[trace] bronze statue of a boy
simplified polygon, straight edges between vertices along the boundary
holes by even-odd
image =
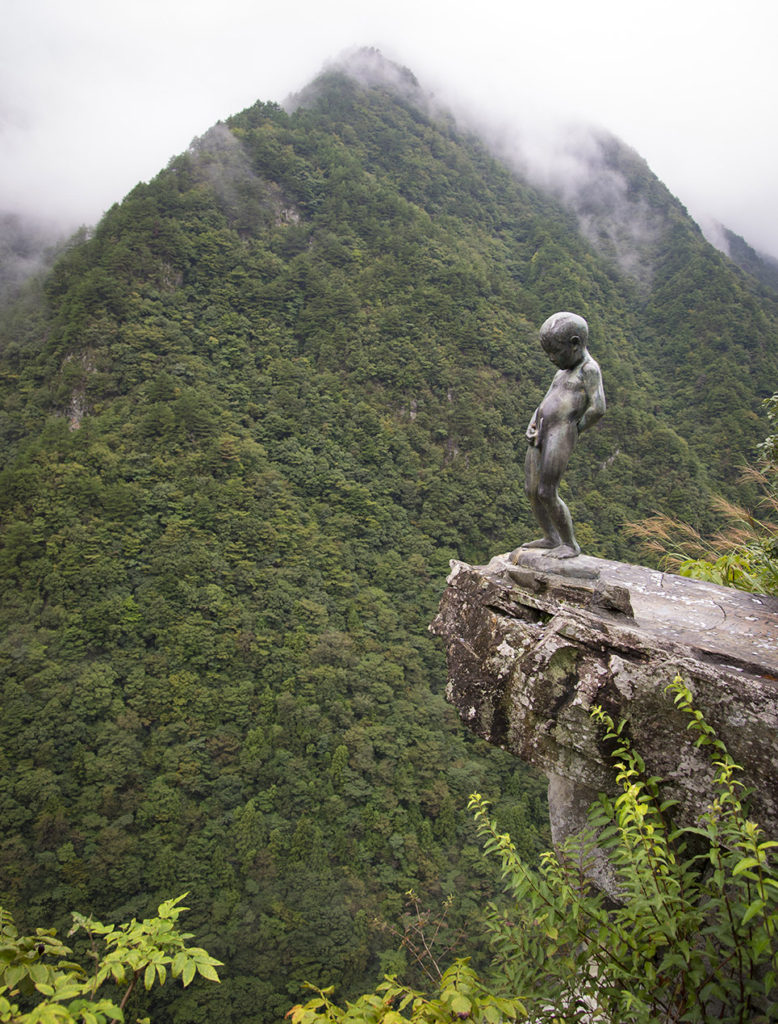
[[[534,514],[543,531],[544,536],[521,547],[544,549],[546,554],[555,558],[569,558],[580,554],[568,508],[558,495],[559,484],[579,435],[603,416],[606,406],[600,369],[587,350],[588,324],[581,316],[567,312],[559,312],[548,318],[540,329],[541,346],[558,369],[545,396],[533,415],[526,432],[529,443],[525,464],[525,488]]]

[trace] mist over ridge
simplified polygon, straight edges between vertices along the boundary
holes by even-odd
[[[553,195],[576,214],[582,235],[602,253],[614,259],[621,271],[647,287],[651,282],[651,264],[664,231],[668,228],[667,207],[672,206],[683,216],[694,217],[653,172],[644,158],[605,127],[523,108],[511,120],[457,99],[446,100],[422,84],[412,71],[387,58],[375,47],[355,48],[328,62],[323,72],[339,69],[364,86],[384,86],[423,110],[428,116],[452,120],[460,129],[479,137],[495,156],[536,187]],[[737,256],[743,250],[736,245],[733,254],[730,229],[711,218],[697,225],[711,244],[742,267]],[[773,287],[769,264],[773,258],[748,246],[753,256],[743,268],[753,273],[763,262],[762,281]],[[284,101],[286,109],[293,110],[316,94],[316,79],[307,88]]]
[[[527,181],[556,198],[575,213],[583,237],[616,262],[620,270],[644,287],[650,286],[652,260],[667,224],[667,201],[688,213],[651,171],[643,157],[604,128],[521,108],[511,120],[459,99],[445,99],[422,84],[412,70],[387,58],[376,47],[355,47],[326,62],[322,72],[298,92],[289,95],[281,105],[290,112],[310,102],[317,92],[317,80],[333,70],[345,73],[362,85],[387,88],[431,117],[451,121],[462,130],[479,137],[494,155]],[[63,241],[66,218],[58,221],[7,212],[0,220],[0,275],[12,288],[43,266],[43,251]],[[709,242],[769,287],[776,287],[771,258],[757,249],[739,236],[713,217],[704,218],[700,226]],[[205,138],[212,147],[221,121],[191,142],[195,149]],[[249,173],[245,159],[232,173]]]

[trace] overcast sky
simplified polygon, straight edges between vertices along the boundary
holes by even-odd
[[[544,124],[577,117],[609,129],[637,150],[698,219],[714,217],[744,236],[753,245],[778,257],[778,78],[775,55],[778,32],[778,5],[770,0],[495,0],[273,0],[0,0],[0,207],[58,219],[67,227],[93,223],[140,180],[148,180],[209,126],[260,99],[280,101],[304,86],[328,60],[355,46],[374,46],[409,69],[442,100],[492,122]]]

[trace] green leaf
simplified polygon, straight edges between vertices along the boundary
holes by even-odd
[[[58,985],[55,990],[54,997],[60,1001],[67,999],[72,999],[77,996],[83,994],[84,989],[83,986],[75,984]]]
[[[112,962],[110,965],[110,971],[114,981],[120,984],[124,983],[126,977],[124,965],[119,962]]]
[[[34,963],[29,967],[28,972],[30,977],[34,983],[43,982],[47,981],[49,977],[49,970],[45,965],[38,963]]]
[[[185,988],[190,984],[194,977],[196,972],[196,968],[194,963],[192,960],[188,960],[185,964],[182,971],[182,982]]]
[[[745,925],[764,910],[766,905],[764,900],[756,899],[749,906],[743,916],[742,920],[742,924]]]
[[[214,967],[209,963],[203,963],[201,962],[197,964],[197,970],[201,976],[212,981],[219,982],[219,977]]]
[[[449,1004],[453,1012],[459,1015],[470,1015],[472,1008],[472,1002],[466,997],[464,995],[458,994],[451,999]]]
[[[753,857],[747,857],[739,861],[732,871],[733,878],[734,877],[751,868],[759,866],[759,860]]]
[[[153,985],[156,973],[155,965],[152,963],[148,963],[144,972],[144,987],[149,991]]]
[[[22,977],[26,976],[27,972],[24,966],[17,964],[6,968],[3,976],[5,984],[12,989],[20,981]]]

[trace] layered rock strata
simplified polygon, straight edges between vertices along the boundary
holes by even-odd
[[[477,567],[455,561],[432,631],[446,641],[448,664],[447,696],[471,731],[542,770],[548,777],[551,824],[555,843],[584,825],[586,811],[598,792],[615,793],[615,774],[602,733],[589,714],[592,704],[602,705],[616,721],[626,718],[628,734],[644,759],[649,773],[665,780],[663,793],[679,801],[679,821],[690,824],[706,807],[712,773],[709,757],[694,745],[687,715],[677,710],[665,688],[680,673],[693,693],[694,701],[743,770],[742,780],[751,791],[751,814],[771,836],[778,836],[778,599],[757,596],[640,567],[584,556],[566,560],[553,560],[539,551],[520,550]]]

